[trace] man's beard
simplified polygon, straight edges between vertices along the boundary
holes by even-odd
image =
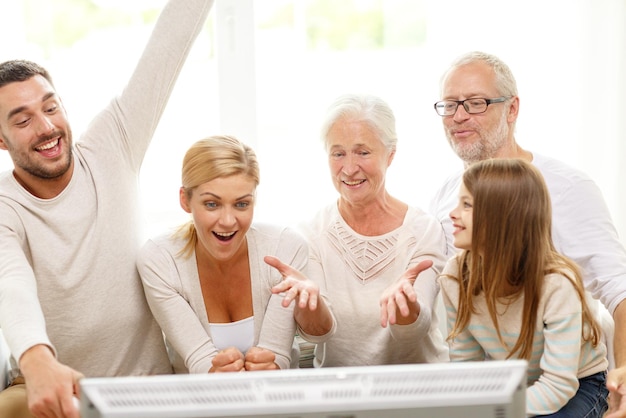
[[[52,138],[59,137],[60,145],[68,148],[62,157],[64,158],[60,163],[54,164],[54,167],[48,167],[44,164],[39,164],[35,162],[25,154],[21,154],[15,155],[14,165],[34,177],[47,180],[53,180],[63,176],[70,168],[73,160],[72,139],[71,131],[68,130],[64,131],[57,131],[45,137],[41,142],[41,144]],[[64,145],[62,141],[64,138],[68,140]]]
[[[25,166],[21,164],[20,168],[28,173],[33,176],[42,179],[53,180],[63,176],[66,172],[70,169],[73,157],[73,153],[71,147],[69,151],[65,156],[65,160],[61,166],[57,167],[53,170],[47,168],[40,165],[29,164]]]
[[[449,143],[454,151],[466,164],[470,164],[479,161],[494,157],[501,148],[505,145],[509,128],[507,122],[506,113],[503,112],[498,124],[494,130],[490,132],[486,132],[482,130],[477,131],[480,140],[468,145],[456,142],[452,134],[446,131],[446,135]]]

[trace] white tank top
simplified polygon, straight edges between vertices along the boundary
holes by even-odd
[[[230,323],[209,323],[212,340],[218,350],[222,350],[232,346],[235,347],[245,354],[249,348],[253,347],[254,339],[254,316]]]

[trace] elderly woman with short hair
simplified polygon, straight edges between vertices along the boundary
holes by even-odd
[[[339,194],[339,199],[321,210],[303,229],[310,246],[309,277],[318,283],[323,294],[327,295],[337,322],[334,336],[316,346],[314,363],[315,367],[375,365],[448,361],[447,347],[439,330],[435,307],[438,293],[436,278],[445,263],[445,240],[440,223],[422,210],[410,206],[389,194],[385,186],[386,173],[395,156],[397,139],[394,114],[388,104],[374,95],[348,95],[338,98],[329,109],[322,133],[333,183]],[[392,304],[387,310],[387,299],[395,294],[399,283],[410,283],[417,298],[407,298],[403,306]]]

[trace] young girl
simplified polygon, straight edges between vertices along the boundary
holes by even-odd
[[[541,174],[529,163],[516,159],[490,159],[470,165],[463,176],[458,205],[450,214],[454,227],[454,245],[463,250],[449,261],[439,280],[447,313],[448,337],[451,361],[476,361],[490,359],[523,359],[528,360],[527,415],[558,417],[601,417],[607,408],[605,380],[607,366],[606,347],[600,340],[600,329],[586,301],[579,270],[572,261],[556,252],[551,239],[551,213],[550,198]]]

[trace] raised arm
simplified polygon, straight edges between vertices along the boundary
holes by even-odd
[[[156,23],[146,46],[126,86],[120,95],[116,97],[108,108],[97,116],[81,141],[97,152],[97,158],[108,167],[115,167],[123,163],[118,161],[121,155],[134,171],[138,171],[146,151],[161,118],[182,68],[189,53],[208,16],[214,0],[170,0],[163,9]],[[109,157],[113,160],[103,161]]]

